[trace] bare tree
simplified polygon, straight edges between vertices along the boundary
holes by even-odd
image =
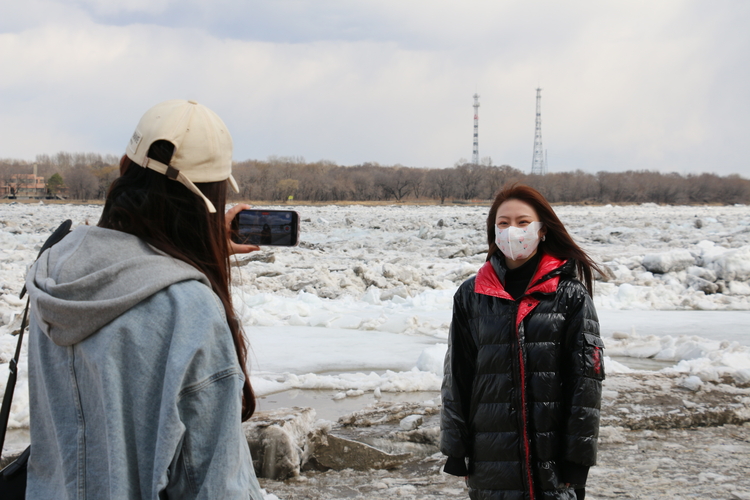
[[[280,199],[287,200],[291,196],[293,197],[296,192],[299,188],[299,181],[295,179],[283,179],[277,182],[276,189],[280,196]]]
[[[450,197],[466,199],[491,199],[499,189],[512,182],[524,183],[536,188],[551,202],[577,203],[595,201],[602,203],[750,203],[750,180],[734,175],[721,177],[713,173],[683,175],[650,171],[602,172],[591,174],[581,171],[549,173],[545,175],[529,175],[508,165],[494,166],[490,157],[483,158],[480,165],[470,164],[463,158],[451,168],[411,168],[400,165],[383,166],[373,162],[350,166],[340,166],[328,160],[308,163],[301,157],[271,157],[265,160],[250,160],[234,163],[233,173],[242,192],[236,198],[260,200],[284,200],[292,193],[297,200],[324,201],[348,200],[367,201],[384,199],[402,201],[410,197],[417,199],[431,197],[443,203]],[[49,180],[56,173],[63,177],[69,196],[79,199],[88,199],[105,194],[110,183],[118,174],[118,156],[93,153],[59,152],[53,155],[39,154],[33,163],[24,160],[0,159],[0,185],[6,195],[11,189],[18,190],[20,178],[27,179],[35,165],[39,175]]]
[[[90,199],[96,195],[98,188],[98,183],[97,179],[89,169],[85,167],[77,167],[69,170],[65,177],[69,195],[75,199],[84,200]]]
[[[351,167],[351,198],[358,201],[368,201],[377,199],[376,185],[374,179],[374,172],[368,168],[363,166]]]
[[[395,166],[388,169],[382,169],[377,178],[377,184],[381,189],[386,199],[393,197],[400,202],[410,191],[412,183],[412,176],[407,168],[400,166]]]
[[[60,151],[56,154],[53,159],[54,164],[59,168],[65,168],[69,167],[73,165],[73,155],[69,153]]]
[[[433,197],[440,199],[440,203],[444,204],[447,197],[453,196],[455,183],[455,169],[433,169],[427,173],[430,192]]]
[[[456,180],[462,199],[467,200],[475,198],[479,193],[480,184],[482,179],[483,166],[473,164],[466,163],[456,166],[457,173]]]
[[[0,185],[1,185],[7,188],[14,185],[15,177],[17,173],[17,168],[9,163],[7,160],[3,160],[0,164]]]
[[[102,199],[106,198],[106,195],[112,182],[119,176],[119,169],[118,165],[104,165],[99,168],[91,169],[92,173],[95,177],[98,183],[96,196]]]
[[[411,180],[412,192],[415,198],[419,199],[420,197],[425,195],[426,179],[426,171],[423,169],[411,169]]]
[[[496,193],[506,185],[512,182],[516,182],[522,179],[524,175],[521,171],[508,165],[502,165],[497,167],[490,166],[484,170],[483,174],[484,198],[489,199],[493,199]]]

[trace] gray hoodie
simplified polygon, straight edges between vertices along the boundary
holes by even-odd
[[[203,274],[188,264],[161,253],[130,234],[83,225],[42,255],[29,271],[26,282],[31,302],[29,357],[30,424],[32,451],[29,464],[27,498],[104,499],[213,498],[262,499],[240,423],[242,376],[222,306]]]

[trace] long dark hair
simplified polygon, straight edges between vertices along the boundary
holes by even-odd
[[[121,231],[135,236],[171,256],[190,264],[205,275],[223,305],[227,321],[233,340],[239,363],[245,378],[242,394],[242,421],[249,419],[255,411],[255,399],[246,365],[247,357],[247,344],[240,324],[234,313],[229,288],[230,277],[229,250],[224,214],[226,195],[226,181],[195,184],[216,207],[216,213],[210,213],[203,200],[180,183],[169,179],[164,175],[150,169],[142,168],[124,155],[120,163],[121,176],[111,184],[98,226]],[[168,141],[157,141],[150,148],[147,156],[168,165],[174,148]]]
[[[528,186],[514,183],[504,187],[496,196],[488,214],[487,223],[487,234],[489,247],[487,261],[498,249],[495,241],[496,215],[499,208],[505,201],[513,199],[521,201],[533,207],[546,230],[545,241],[539,243],[539,250],[560,259],[574,260],[576,266],[577,276],[585,285],[589,293],[593,297],[593,270],[604,274],[597,264],[575,242],[569,234],[544,196],[536,190]]]

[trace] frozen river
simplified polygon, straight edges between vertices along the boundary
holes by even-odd
[[[633,330],[641,335],[650,335],[678,337],[682,335],[697,336],[716,341],[736,342],[744,346],[750,346],[750,311],[734,311],[730,312],[722,311],[679,311],[643,310],[637,311],[600,309],[598,311],[602,334],[609,337],[616,332],[629,332]]]
[[[235,259],[233,270],[234,302],[250,340],[252,381],[260,397],[292,390],[316,390],[337,401],[366,394],[427,393],[439,389],[453,295],[458,285],[476,272],[486,258],[485,206],[393,206],[287,206],[301,212],[303,241],[298,248],[270,248]],[[595,299],[605,340],[608,372],[613,373],[639,368],[672,370],[710,380],[728,377],[744,384],[750,382],[750,207],[666,207],[642,205],[618,207],[555,207],[559,215],[578,242],[607,268],[607,278],[597,281]],[[27,267],[50,232],[64,219],[72,218],[74,225],[97,222],[100,205],[0,204],[0,390],[4,385],[15,338],[7,334],[18,326],[22,303],[17,298]],[[11,423],[20,429],[28,425],[28,401],[24,359]],[[652,360],[653,364],[640,365],[628,360]]]

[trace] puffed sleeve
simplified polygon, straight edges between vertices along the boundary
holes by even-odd
[[[471,402],[471,390],[475,373],[477,349],[469,327],[469,319],[461,299],[464,287],[461,287],[454,297],[453,315],[449,335],[449,342],[444,364],[444,374],[441,393],[442,400],[441,423],[441,450],[443,454],[458,459],[469,456],[471,439],[469,434],[468,419]]]
[[[565,436],[564,461],[590,467],[596,463],[600,415],[602,384],[605,376],[604,369],[603,349],[604,345],[599,333],[599,323],[592,299],[581,284],[577,282],[566,291],[568,315],[566,329],[566,368],[564,383],[566,402],[570,412],[567,418]]]

